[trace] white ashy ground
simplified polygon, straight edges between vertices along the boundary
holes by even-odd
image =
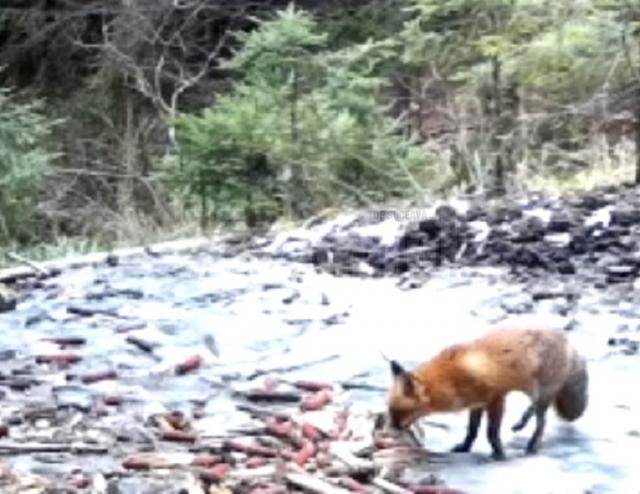
[[[358,376],[368,383],[384,387],[390,383],[389,372],[381,353],[410,365],[430,357],[446,345],[475,336],[504,315],[499,302],[521,298],[525,286],[506,281],[499,270],[444,270],[437,273],[421,288],[405,291],[396,287],[397,279],[372,279],[338,278],[315,272],[311,266],[242,258],[215,260],[177,256],[122,267],[118,274],[106,267],[103,272],[90,269],[71,271],[55,281],[66,291],[57,295],[59,302],[49,300],[47,292],[38,293],[2,322],[20,328],[28,314],[47,304],[60,303],[59,310],[48,311],[57,320],[21,333],[20,344],[35,352],[42,345],[41,338],[48,333],[57,334],[67,315],[64,307],[76,296],[81,299],[98,277],[106,278],[112,288],[142,289],[144,299],[120,299],[119,310],[150,322],[147,328],[135,333],[161,345],[159,368],[169,366],[196,352],[206,355],[207,375],[213,375],[235,369],[243,372],[283,367],[338,355],[334,359],[290,374],[307,379],[348,379]],[[591,399],[586,415],[573,424],[560,424],[551,411],[540,453],[532,458],[523,456],[523,448],[534,424],[514,435],[509,429],[527,405],[526,397],[510,395],[502,434],[509,460],[498,464],[487,459],[490,451],[483,427],[471,454],[451,455],[445,464],[423,466],[426,473],[435,470],[452,486],[474,493],[631,493],[640,491],[640,428],[639,357],[611,353],[606,341],[624,323],[637,333],[636,293],[584,288],[575,317],[578,324],[569,336],[589,358]],[[108,364],[128,364],[130,377],[140,373],[140,380],[130,390],[159,403],[185,402],[191,397],[202,398],[208,384],[182,376],[178,387],[147,379],[150,362],[137,356],[110,327],[95,325],[89,334],[101,345],[86,345],[85,360],[100,368]],[[425,447],[435,451],[446,451],[463,437],[467,418],[466,413],[433,416],[431,420],[449,425],[449,431],[425,425]],[[551,322],[553,301],[533,303],[529,316]],[[361,393],[362,402],[379,409],[384,407],[384,393]],[[203,338],[214,335],[221,356],[203,353]],[[213,400],[222,414],[233,417],[233,404],[222,400]],[[96,384],[105,393],[113,386],[127,387],[127,380]],[[158,270],[183,265],[185,271],[168,271],[162,276],[153,275]],[[65,323],[68,332],[75,331],[74,321]],[[335,324],[323,323],[333,317]]]

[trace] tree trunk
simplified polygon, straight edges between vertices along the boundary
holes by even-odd
[[[134,96],[129,90],[126,85],[126,80],[123,80],[121,89],[123,98],[123,128],[121,142],[122,175],[119,180],[118,191],[118,208],[121,213],[130,213],[135,209],[134,186],[134,178],[137,174],[137,131],[135,123],[134,106]]]
[[[635,172],[635,184],[640,186],[640,86],[636,88],[635,109],[634,129],[635,145],[636,163]]]
[[[492,70],[492,79],[493,107],[491,139],[493,143],[491,147],[495,157],[494,166],[494,193],[497,195],[502,195],[506,192],[505,179],[505,165],[501,142],[502,127],[501,123],[503,114],[501,91],[501,64],[499,58],[494,56],[491,60]]]

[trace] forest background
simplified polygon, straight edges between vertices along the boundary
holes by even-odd
[[[486,197],[537,190],[553,193],[640,180],[640,1],[594,0],[539,1],[531,0],[251,0],[1,0],[0,5],[0,249],[25,252],[34,259],[190,235],[221,228],[265,229],[279,221],[296,221],[330,208],[344,209],[392,205],[420,205],[441,194],[474,194]]]

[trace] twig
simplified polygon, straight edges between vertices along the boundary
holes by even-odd
[[[346,390],[359,390],[375,392],[386,392],[387,388],[366,383],[361,383],[348,381],[340,382],[340,386]]]
[[[265,408],[249,404],[243,403],[236,404],[236,408],[241,411],[245,412],[253,416],[260,418],[275,417],[281,419],[289,419],[291,415],[284,413],[279,412],[271,408]]]
[[[257,390],[249,390],[245,391],[236,391],[234,394],[250,401],[263,401],[275,403],[277,402],[282,403],[298,403],[302,398],[301,393],[293,391],[279,391]]]
[[[332,443],[330,446],[330,453],[347,466],[351,475],[363,476],[368,477],[376,472],[376,466],[374,462],[357,456],[340,444]]]
[[[8,252],[6,255],[8,258],[26,265],[33,269],[35,271],[47,277],[50,273],[49,271],[39,264],[24,257],[16,253],[12,252]]]
[[[375,477],[372,482],[375,486],[390,494],[412,494],[412,491],[406,489],[390,482],[385,479],[381,477]]]
[[[129,317],[120,315],[116,311],[107,309],[93,308],[85,306],[77,305],[70,305],[66,308],[68,313],[85,317],[90,317],[96,315],[100,315],[114,318],[119,319],[126,319]]]
[[[4,442],[0,442],[0,453],[7,454],[19,454],[42,453],[64,453],[87,454],[104,454],[109,452],[109,447],[82,443],[72,443],[68,444],[56,443],[26,443]]]
[[[287,481],[310,492],[321,494],[348,494],[349,491],[332,485],[324,481],[317,477],[304,473],[288,473],[286,476]]]
[[[68,269],[104,264],[108,258],[115,256],[119,259],[132,258],[138,256],[145,256],[147,250],[170,254],[192,251],[211,245],[212,240],[202,237],[179,240],[168,241],[143,247],[134,247],[118,249],[107,252],[97,252],[47,261],[38,264],[40,268],[45,269],[49,275]],[[0,281],[11,282],[33,276],[34,266],[17,266],[0,270]],[[224,240],[225,236],[220,236],[219,240]]]
[[[310,361],[300,364],[296,364],[291,366],[285,367],[279,367],[275,368],[258,370],[247,376],[246,380],[252,380],[256,378],[273,373],[284,373],[302,369],[318,364],[328,362],[336,359],[340,356],[336,355],[330,355],[330,356],[315,360]]]

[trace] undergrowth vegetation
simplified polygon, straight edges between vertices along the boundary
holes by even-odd
[[[302,219],[328,207],[369,207],[391,203],[418,203],[436,194],[498,194],[531,190],[565,191],[640,179],[640,159],[634,142],[640,138],[639,30],[640,1],[578,0],[556,3],[540,0],[371,0],[276,2],[265,5],[217,0],[181,5],[168,0],[135,0],[116,6],[101,0],[63,8],[53,1],[53,16],[34,8],[0,8],[0,85],[0,243],[5,251],[21,250],[36,258],[195,234],[235,226],[266,229],[276,221]],[[110,16],[95,15],[109,4]]]

